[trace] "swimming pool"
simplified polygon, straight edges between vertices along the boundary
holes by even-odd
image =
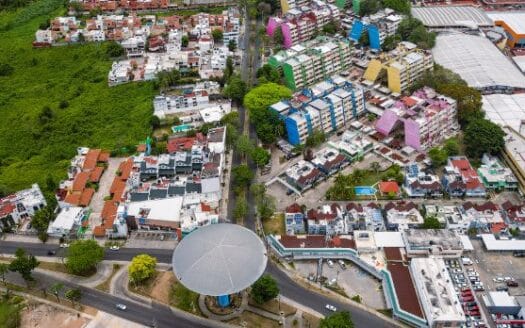
[[[377,191],[374,187],[368,186],[356,186],[355,188],[354,186],[355,193],[356,195],[361,196],[371,196],[375,195]]]
[[[173,133],[177,133],[189,131],[189,130],[193,129],[193,125],[189,124],[182,124],[180,125],[174,126],[171,128],[173,132]]]

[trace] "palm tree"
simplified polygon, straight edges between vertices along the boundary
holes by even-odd
[[[370,169],[377,175],[379,171],[380,167],[380,164],[377,162],[375,161],[370,164]]]
[[[68,300],[70,300],[73,306],[75,305],[75,302],[80,301],[81,297],[81,290],[79,289],[68,289],[70,290],[66,291],[65,296]]]
[[[50,292],[54,294],[56,297],[58,302],[60,303],[59,295],[62,290],[64,289],[64,285],[61,283],[54,283],[50,288]]]

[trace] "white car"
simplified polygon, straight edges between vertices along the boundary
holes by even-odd
[[[68,248],[69,246],[69,244],[65,243],[63,243],[58,246],[61,248]]]
[[[337,308],[335,306],[328,304],[326,304],[325,308],[330,311],[335,312],[337,311]]]
[[[334,262],[332,260],[328,260],[327,263],[329,267],[333,267],[334,266]]]
[[[116,308],[123,311],[126,310],[127,306],[126,308],[126,305],[119,303],[117,303],[116,306]]]
[[[110,247],[110,250],[117,251],[120,249],[119,246],[114,245]]]

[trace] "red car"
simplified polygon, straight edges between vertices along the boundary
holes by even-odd
[[[469,302],[474,300],[475,299],[471,296],[464,296],[466,297],[462,297],[461,300],[463,302]]]
[[[464,292],[460,294],[462,295],[460,296],[465,297],[469,297],[473,296],[471,292]]]
[[[478,311],[469,311],[465,312],[467,315],[474,316],[479,316],[480,314],[480,312]]]

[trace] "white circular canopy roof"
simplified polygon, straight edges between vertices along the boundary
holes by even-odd
[[[235,293],[245,289],[253,284],[264,272],[267,262],[267,256],[265,247],[261,239],[252,231],[239,225],[231,224],[212,224],[197,229],[184,238],[175,249],[173,256],[173,270],[178,280],[187,288],[200,294],[212,296],[221,296]]]

